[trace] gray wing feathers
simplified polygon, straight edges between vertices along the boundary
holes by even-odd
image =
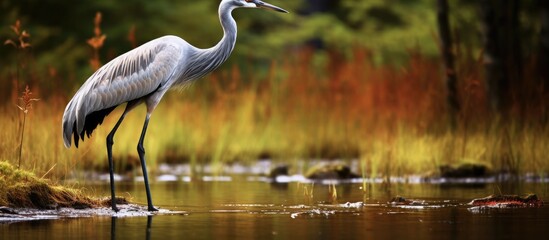
[[[79,135],[83,132],[86,116],[90,113],[122,104],[122,103],[141,98],[151,93],[168,82],[173,76],[181,59],[183,48],[179,38],[170,38],[166,37],[155,40],[145,44],[112,60],[94,73],[83,85],[68,104],[65,110],[63,118],[63,134],[65,146],[70,148],[74,125],[76,123],[76,130]]]

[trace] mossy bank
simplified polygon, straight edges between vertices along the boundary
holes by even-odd
[[[104,205],[104,201],[87,197],[79,190],[58,185],[46,179],[40,178],[28,171],[17,168],[5,161],[0,161],[0,206],[15,208],[26,208],[49,209],[62,207],[79,208],[85,208],[98,207]]]

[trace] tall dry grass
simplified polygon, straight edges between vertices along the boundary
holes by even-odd
[[[484,163],[499,171],[545,174],[549,171],[549,162],[546,155],[549,145],[549,133],[546,122],[541,121],[539,109],[516,111],[506,119],[491,115],[487,109],[480,67],[474,64],[461,67],[459,92],[462,105],[458,128],[451,130],[446,112],[445,93],[439,61],[412,53],[408,65],[402,67],[380,66],[373,63],[368,51],[357,49],[350,60],[334,54],[323,68],[316,68],[310,64],[314,55],[312,51],[296,51],[294,56],[283,61],[275,61],[263,70],[250,68],[246,72],[236,66],[213,74],[181,92],[170,92],[153,114],[145,143],[149,163],[154,169],[158,162],[213,162],[215,167],[231,161],[253,161],[259,158],[270,158],[291,163],[295,160],[317,158],[362,159],[365,173],[372,176],[381,176],[424,173],[436,170],[439,165],[466,162]],[[23,167],[41,172],[45,172],[55,166],[50,174],[62,177],[77,169],[106,169],[105,138],[123,110],[114,111],[89,139],[85,140],[80,149],[64,149],[61,135],[61,119],[64,108],[70,97],[59,94],[51,95],[36,103],[28,119],[29,127],[26,133]],[[117,170],[122,171],[138,164],[136,147],[146,110],[140,106],[128,115],[116,135],[113,153]],[[8,103],[0,108],[0,159],[16,159],[18,114],[15,107]],[[521,117],[520,112],[529,114],[526,120]]]

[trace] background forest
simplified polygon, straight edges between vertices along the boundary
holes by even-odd
[[[220,69],[181,92],[168,94],[153,115],[145,147],[154,171],[156,163],[211,162],[221,171],[223,164],[235,161],[252,161],[265,158],[291,163],[303,159],[360,159],[365,174],[374,175],[415,174],[436,171],[440,165],[471,162],[484,164],[498,172],[547,174],[549,170],[547,155],[549,148],[548,110],[549,82],[549,2],[541,0],[457,0],[271,0],[273,4],[289,10],[290,15],[243,9],[233,12],[239,27],[238,40],[232,56]],[[192,1],[188,0],[68,1],[5,0],[0,3],[0,41],[7,43],[0,47],[0,158],[36,171],[64,178],[74,169],[104,169],[107,164],[104,148],[105,137],[121,112],[116,110],[91,139],[87,139],[78,150],[64,148],[61,135],[61,117],[66,104],[79,87],[94,71],[96,67],[137,46],[162,35],[176,35],[201,48],[213,46],[223,36],[217,14],[218,0]],[[127,118],[117,136],[114,152],[118,172],[130,169],[137,164],[135,147],[145,111],[141,107]]]

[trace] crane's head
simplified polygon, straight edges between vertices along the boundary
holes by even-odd
[[[287,13],[289,12],[281,8],[268,3],[264,2],[260,0],[234,0],[235,4],[240,7],[249,8],[261,8],[274,10],[280,12]]]

